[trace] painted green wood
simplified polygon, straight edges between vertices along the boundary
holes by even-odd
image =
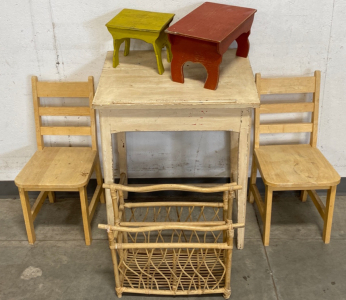
[[[173,19],[174,15],[175,14],[151,12],[128,9],[124,9],[110,21],[106,25],[113,38],[114,42],[113,65],[114,69],[119,63],[119,49],[121,44],[125,41],[124,57],[129,54],[130,44],[130,38],[139,39],[144,41],[153,45],[156,57],[159,75],[163,74],[164,70],[162,62],[161,52],[162,48],[166,46],[167,52],[167,59],[170,63],[172,59],[171,47],[167,35],[164,31],[169,25]]]

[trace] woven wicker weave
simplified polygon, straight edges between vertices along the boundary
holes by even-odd
[[[222,293],[227,300],[230,296],[231,292],[230,286],[231,262],[233,243],[233,229],[243,225],[231,223],[233,190],[242,188],[234,184],[230,184],[210,189],[196,188],[201,192],[218,192],[223,191],[223,202],[159,202],[125,203],[121,191],[151,191],[164,190],[163,186],[154,186],[142,188],[132,188],[114,184],[105,186],[111,188],[116,223],[115,226],[105,225],[99,225],[100,228],[107,229],[114,267],[117,296],[121,297],[123,292],[165,295],[188,295]],[[197,187],[170,185],[169,189],[189,190]]]

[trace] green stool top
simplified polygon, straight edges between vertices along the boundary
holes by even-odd
[[[164,28],[173,20],[174,14],[153,12],[137,10],[129,9],[123,9],[122,11],[106,24],[107,28],[112,28],[142,31],[156,32],[160,32]]]
[[[110,33],[112,34],[114,43],[113,64],[114,69],[119,63],[119,49],[121,44],[125,41],[124,57],[129,54],[130,44],[130,38],[139,39],[144,40],[144,41],[153,45],[156,57],[159,74],[163,74],[164,70],[162,62],[161,51],[164,46],[166,46],[167,52],[167,60],[170,62],[172,58],[171,46],[169,42],[167,34],[163,31],[168,27],[175,14],[143,11],[140,10],[124,9],[110,21],[106,25]]]

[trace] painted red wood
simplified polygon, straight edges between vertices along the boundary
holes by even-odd
[[[219,66],[222,60],[222,56],[228,48],[231,43],[236,39],[238,46],[236,56],[247,57],[249,50],[249,41],[248,39],[256,10],[254,9],[228,5],[206,2],[166,30],[172,47],[173,58],[171,66],[172,81],[184,83],[183,66],[187,61],[198,62],[203,64],[207,71],[208,75],[204,88],[216,90],[219,80]]]

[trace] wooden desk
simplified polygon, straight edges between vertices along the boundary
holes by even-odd
[[[162,76],[158,76],[155,70],[151,51],[138,51],[133,55],[126,57],[115,70],[112,66],[112,52],[108,52],[93,103],[93,107],[99,111],[100,120],[104,174],[105,183],[114,183],[112,134],[116,133],[118,155],[117,160],[125,184],[127,180],[126,142],[125,132],[137,131],[231,131],[231,158],[230,171],[233,180],[244,187],[237,195],[238,211],[237,209],[238,222],[245,223],[248,168],[250,142],[251,112],[254,107],[259,107],[259,100],[249,59],[236,56],[236,50],[228,50],[224,55],[224,62],[219,70],[222,74],[219,89],[215,91],[202,88],[205,78],[202,65],[192,63],[185,71],[187,84],[183,85],[173,82],[170,78],[170,72],[165,72]],[[114,219],[110,194],[107,190],[106,197],[108,223],[113,225]],[[244,229],[240,228],[238,232],[237,245],[239,249],[244,247]],[[164,66],[168,71],[171,65],[164,60]]]

